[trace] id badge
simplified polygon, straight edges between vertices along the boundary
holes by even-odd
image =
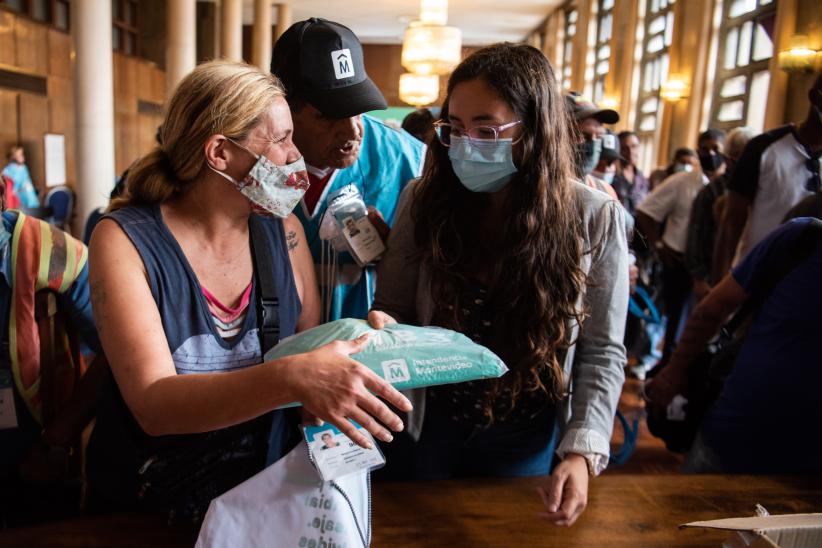
[[[352,420],[351,422],[358,428],[359,432],[367,437],[372,443],[372,449],[365,449],[356,444],[332,424],[326,423],[321,426],[309,426],[304,428],[304,435],[308,446],[311,459],[318,471],[323,481],[331,481],[350,474],[364,470],[371,470],[381,467],[385,464],[385,459],[370,433]]]
[[[344,217],[341,221],[341,230],[346,240],[356,259],[363,265],[369,264],[379,258],[385,251],[385,247],[378,233],[367,216],[368,215],[357,218],[353,215]]]
[[[14,396],[12,375],[11,371],[2,369],[0,372],[0,430],[7,429],[18,428],[18,423],[16,413]]]

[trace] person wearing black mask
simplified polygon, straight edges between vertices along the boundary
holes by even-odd
[[[698,194],[692,206],[689,224],[689,230],[685,255],[686,262],[693,278],[693,291],[696,301],[700,301],[717,281],[711,278],[713,256],[716,238],[717,222],[721,217],[721,212],[724,206],[724,197],[725,189],[745,146],[755,134],[753,129],[746,127],[738,127],[729,132],[726,139],[725,156],[725,173],[712,179]]]
[[[668,320],[661,366],[665,364],[673,349],[683,307],[692,287],[692,280],[684,259],[688,234],[688,227],[692,205],[696,196],[710,180],[724,173],[725,165],[724,148],[725,132],[711,128],[700,134],[697,150],[702,170],[677,173],[669,177],[653,190],[637,209],[636,218],[637,229],[646,239],[663,266],[662,293],[666,315]],[[660,232],[659,226],[665,222],[664,232]]]

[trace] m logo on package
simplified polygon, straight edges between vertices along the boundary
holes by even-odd
[[[336,79],[342,79],[356,76],[355,75],[352,58],[349,49],[342,49],[331,52],[332,63],[334,68]]]
[[[407,363],[404,359],[394,359],[392,360],[388,360],[381,362],[381,367],[382,365],[385,380],[392,384],[400,382],[409,381],[410,379],[410,375]]]

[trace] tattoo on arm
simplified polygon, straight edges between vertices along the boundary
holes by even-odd
[[[91,298],[94,320],[99,334],[101,334],[103,329],[103,319],[101,306],[107,301],[107,293],[104,288],[102,283],[98,282],[91,285]]]
[[[289,252],[293,251],[298,245],[299,242],[296,231],[289,231],[286,236],[287,244]]]

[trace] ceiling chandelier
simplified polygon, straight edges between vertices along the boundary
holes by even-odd
[[[439,77],[436,75],[421,75],[410,73],[405,73],[400,76],[399,85],[399,97],[404,102],[419,107],[431,104],[436,101],[439,95]]]
[[[401,56],[401,65],[410,72],[400,76],[400,99],[407,103],[419,106],[435,102],[439,94],[439,85],[438,76],[448,74],[458,65],[461,59],[462,42],[460,28],[447,26],[447,0],[421,0],[419,21],[413,21],[405,31]]]

